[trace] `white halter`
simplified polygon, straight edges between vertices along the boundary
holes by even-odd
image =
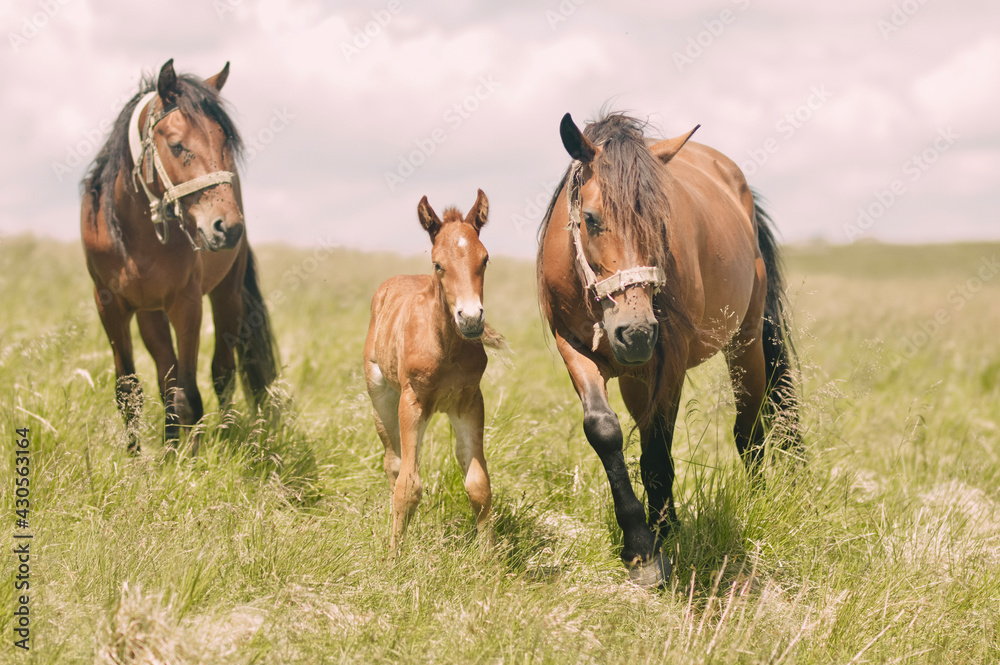
[[[153,130],[157,123],[177,108],[166,108],[155,116],[150,108],[143,131],[139,131],[138,122],[141,112],[157,95],[156,91],[151,91],[139,100],[133,112],[129,126],[129,145],[134,164],[132,177],[140,183],[150,203],[150,212],[155,232],[161,243],[166,244],[169,238],[169,219],[178,218],[181,228],[195,252],[201,249],[189,233],[183,223],[180,199],[197,191],[220,184],[233,182],[234,173],[229,171],[218,171],[200,176],[174,186],[168,176],[159,155]],[[158,198],[149,187],[153,180],[154,168],[165,191],[162,199]],[[172,212],[167,209],[172,203],[174,208]]]

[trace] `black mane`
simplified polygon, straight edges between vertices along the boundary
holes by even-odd
[[[81,195],[92,197],[92,205],[95,211],[102,210],[113,236],[119,240],[121,236],[114,200],[115,183],[121,171],[133,168],[128,136],[130,119],[141,97],[156,88],[156,79],[146,74],[140,82],[139,90],[123,107],[106,142],[95,157],[81,183]],[[213,121],[221,127],[226,137],[226,149],[238,160],[242,159],[243,143],[235,124],[230,117],[217,90],[197,77],[187,74],[177,76],[177,91],[176,107],[192,122],[199,123],[206,119]]]
[[[584,135],[593,143],[601,146],[601,153],[594,165],[601,193],[605,219],[612,225],[612,230],[621,236],[626,243],[638,249],[648,264],[664,268],[667,256],[664,220],[669,214],[669,207],[661,179],[662,162],[648,150],[643,131],[647,124],[620,112],[606,115],[585,128]]]

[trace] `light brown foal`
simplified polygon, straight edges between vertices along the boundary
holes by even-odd
[[[456,452],[480,536],[492,541],[490,480],[483,451],[484,403],[479,383],[488,363],[484,345],[499,346],[498,337],[485,323],[482,288],[489,255],[478,236],[488,216],[488,200],[480,189],[474,206],[464,219],[456,208],[446,209],[441,220],[423,196],[418,206],[418,219],[432,240],[433,275],[396,276],[381,284],[372,300],[370,325],[364,352],[364,368],[378,432],[385,446],[384,466],[392,495],[392,551],[396,550],[422,495],[418,461],[420,446],[430,419],[435,412],[447,413],[455,433]]]

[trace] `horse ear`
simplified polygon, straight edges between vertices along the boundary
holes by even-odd
[[[663,162],[667,162],[676,155],[696,131],[700,128],[700,124],[684,135],[668,139],[666,139],[650,146],[650,151]]]
[[[574,122],[570,114],[566,113],[563,117],[560,124],[560,134],[564,147],[573,159],[586,163],[591,162],[597,153],[597,147],[588,139],[581,132]]]
[[[175,99],[177,95],[177,77],[173,65],[173,60],[172,58],[163,65],[160,71],[157,82],[157,92],[164,106],[171,104]]]
[[[423,196],[418,205],[418,218],[422,226],[429,234],[433,243],[442,226],[442,222],[434,210],[430,206],[426,196]]]
[[[221,90],[228,78],[229,73],[230,63],[227,61],[221,71],[205,80],[206,84],[213,87],[218,91],[222,91]]]
[[[476,201],[466,217],[465,221],[473,226],[478,234],[487,221],[488,216],[489,204],[488,200],[482,189],[479,188]]]

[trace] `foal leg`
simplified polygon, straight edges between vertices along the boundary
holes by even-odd
[[[366,361],[365,371],[368,390],[373,406],[376,429],[385,447],[384,462],[384,469],[390,485],[390,495],[394,493],[401,466],[401,453],[399,412],[400,394],[384,378],[378,365],[371,361]]]
[[[177,357],[174,351],[169,322],[165,312],[159,311],[141,311],[137,313],[138,328],[144,343],[154,360],[157,370],[160,396],[165,410],[165,423],[164,436],[168,445],[175,446],[179,436],[178,420],[172,397],[176,382]]]
[[[132,313],[123,302],[111,294],[111,291],[101,285],[95,284],[95,296],[98,312],[113,352],[116,374],[116,404],[125,421],[129,452],[134,453],[139,451],[137,428],[138,417],[141,412],[143,400],[142,390],[135,372],[133,348],[130,327]],[[102,294],[107,302],[102,301]]]
[[[401,457],[400,469],[393,491],[393,511],[391,548],[395,552],[400,545],[408,524],[420,501],[422,494],[422,485],[419,473],[419,451],[431,413],[429,409],[425,408],[411,388],[404,386],[401,392],[398,410],[398,419],[400,431]]]
[[[484,415],[484,403],[481,391],[477,386],[467,399],[462,401],[447,413],[455,434],[455,452],[463,474],[465,487],[476,519],[479,536],[491,544],[494,539],[490,522],[492,499],[490,481],[483,449]]]
[[[616,519],[623,532],[623,546],[621,556],[633,581],[644,586],[656,586],[664,580],[661,562],[655,559],[655,537],[646,522],[646,511],[633,490],[623,453],[623,435],[618,418],[607,401],[606,378],[593,360],[579,351],[557,329],[555,336],[558,349],[564,360],[584,409],[584,431],[588,441],[600,458],[607,475],[615,508]]]

